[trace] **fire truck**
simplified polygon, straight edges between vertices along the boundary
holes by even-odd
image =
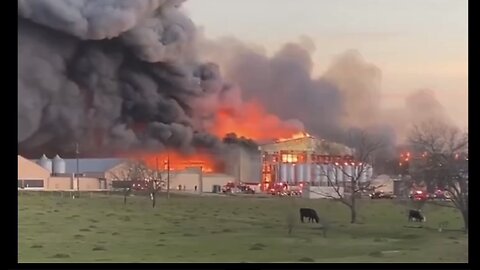
[[[250,187],[249,186],[242,183],[237,184],[233,182],[228,182],[227,184],[222,187],[222,192],[225,193],[236,193],[253,194],[256,192]]]
[[[301,190],[302,186],[300,185],[299,187],[295,186],[290,186],[286,183],[274,183],[272,187],[268,191],[268,193],[272,195],[283,196],[298,196],[302,194]]]

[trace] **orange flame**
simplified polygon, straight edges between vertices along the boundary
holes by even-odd
[[[133,158],[144,161],[149,167],[153,169],[157,169],[163,171],[167,170],[169,165],[171,171],[179,171],[184,170],[189,167],[201,167],[203,172],[215,172],[218,165],[213,156],[209,154],[205,153],[184,154],[174,151],[168,151],[170,152],[154,153],[143,153],[129,154],[128,157]]]
[[[307,138],[312,138],[313,136],[306,132],[299,132],[294,134],[289,137],[285,138],[280,138],[275,141],[280,142],[281,142],[294,139]]]
[[[255,101],[251,101],[243,104],[241,111],[236,111],[231,108],[221,108],[217,113],[216,120],[210,132],[220,137],[224,137],[227,133],[234,133],[239,137],[243,136],[258,141],[270,140],[283,137],[287,137],[299,132],[299,128],[284,122],[280,118],[265,111],[261,104]]]

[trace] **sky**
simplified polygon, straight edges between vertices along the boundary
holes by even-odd
[[[358,50],[366,60],[382,70],[382,86],[384,107],[403,107],[405,95],[417,89],[430,89],[434,91],[438,99],[446,108],[450,116],[462,127],[468,126],[468,0],[276,0],[188,0],[183,6],[196,25],[204,28],[205,35],[209,38],[232,36],[245,42],[262,45],[271,55],[287,42],[298,41],[302,35],[309,36],[315,43],[316,50],[313,55],[314,67],[313,76],[319,76],[328,68],[334,57],[350,49]]]

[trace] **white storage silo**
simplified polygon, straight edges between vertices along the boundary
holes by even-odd
[[[321,164],[323,165],[320,165],[320,185],[323,186],[324,186],[328,185],[328,181],[327,177],[329,172],[329,166],[325,164]]]
[[[336,174],[336,179],[334,179],[338,182],[343,182],[343,173],[341,165],[339,165],[334,167]]]
[[[327,168],[328,177],[327,180],[328,181],[332,183],[336,183],[336,172],[334,166],[335,165],[329,164]]]
[[[363,166],[364,167],[360,166],[359,171],[360,169],[360,173],[359,182],[362,182],[363,183],[367,181],[367,167]]]
[[[351,181],[353,174],[353,169],[351,165],[347,163],[348,164],[343,167],[344,171],[344,175],[343,177],[344,181]]]
[[[295,178],[295,164],[288,164],[287,169],[287,183],[293,183]]]
[[[298,164],[298,162],[295,166],[295,178],[294,182],[298,183],[299,182],[304,180],[304,164]]]
[[[366,174],[367,180],[368,180],[372,179],[373,175],[373,167],[370,165],[368,165],[367,170],[367,176]]]
[[[280,165],[280,176],[279,178],[281,182],[286,182],[287,180],[287,164],[284,163]]]
[[[64,160],[57,155],[56,155],[53,160],[53,173],[65,173],[66,171],[66,164]]]
[[[312,178],[313,185],[320,185],[321,169],[320,165],[316,164],[314,164],[313,167],[313,180]]]
[[[52,173],[52,161],[46,157],[45,153],[38,161],[37,164],[41,166],[43,168],[47,170],[51,173]]]
[[[311,168],[312,168],[311,164],[303,164],[304,167],[303,172],[303,181],[310,183],[311,181],[312,172]]]

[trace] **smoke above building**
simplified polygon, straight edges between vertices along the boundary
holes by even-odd
[[[287,136],[306,129],[313,134],[341,142],[346,132],[352,129],[368,129],[385,137],[393,144],[400,125],[409,121],[385,119],[380,108],[380,92],[381,72],[378,68],[364,60],[358,52],[350,51],[340,55],[320,78],[312,78],[312,53],[316,46],[305,36],[300,42],[286,44],[270,58],[258,47],[252,47],[235,38],[208,41],[197,30],[194,24],[182,11],[181,0],[18,0],[18,151],[24,156],[39,156],[43,153],[57,153],[72,154],[78,141],[84,154],[89,156],[141,150],[160,151],[168,147],[188,153],[202,147],[218,153],[234,142],[251,146],[249,138],[258,141]],[[416,110],[429,115],[422,104],[431,100],[431,96],[418,94],[411,97],[408,102],[409,115],[417,115]],[[437,102],[438,111],[444,111],[442,106]]]
[[[433,91],[425,89],[416,90],[406,97],[404,107],[395,109],[382,108],[381,89],[382,72],[380,68],[369,62],[356,50],[349,50],[338,55],[328,65],[325,72],[317,77],[312,76],[313,62],[312,57],[316,48],[312,40],[304,36],[298,41],[285,44],[271,56],[266,53],[266,49],[258,45],[243,42],[237,38],[227,37],[210,40],[199,34],[198,47],[204,60],[215,61],[221,66],[226,78],[237,83],[242,90],[242,98],[259,102],[270,112],[284,119],[299,119],[307,131],[327,139],[346,143],[349,135],[360,129],[364,130],[384,140],[387,146],[386,152],[392,152],[396,144],[404,142],[412,125],[419,122],[433,120],[453,123],[449,118],[443,105],[438,102]]]

